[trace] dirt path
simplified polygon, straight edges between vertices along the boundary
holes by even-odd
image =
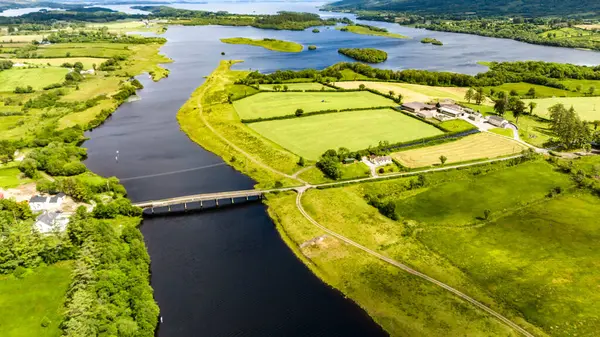
[[[337,238],[342,241],[359,249],[385,262],[434,284],[447,290],[467,301],[496,318],[506,325],[523,335],[529,337],[535,337],[533,335],[509,319],[478,301],[458,290],[444,283],[426,275],[406,265],[381,254],[357,243],[344,236],[333,231],[320,224],[309,215],[304,209],[301,202],[302,197],[307,188],[303,187],[298,189],[298,192],[296,200],[296,206],[303,216],[314,225],[328,234]]]

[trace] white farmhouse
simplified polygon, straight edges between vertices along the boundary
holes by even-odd
[[[69,219],[65,214],[58,212],[45,212],[38,216],[34,225],[34,228],[41,233],[44,234],[50,233],[56,231],[62,232],[66,229]]]

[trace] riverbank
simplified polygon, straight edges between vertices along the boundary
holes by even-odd
[[[227,38],[221,39],[221,42],[231,44],[241,44],[253,46],[258,46],[270,50],[281,52],[297,53],[303,51],[303,46],[295,42],[272,39],[266,38],[262,39],[254,39],[239,37],[234,38]]]

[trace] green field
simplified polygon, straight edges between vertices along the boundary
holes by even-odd
[[[293,92],[284,92],[282,93],[260,93],[234,102],[234,106],[239,116],[243,119],[264,118],[289,115],[293,115],[297,109],[303,109],[305,113],[333,109],[358,108],[365,108],[381,106],[389,106],[391,107],[396,105],[393,101],[378,95],[367,92],[311,92],[307,93]]]
[[[596,195],[580,194],[552,199],[499,219],[483,227],[462,229],[458,231],[438,230],[425,231],[419,238],[434,251],[444,256],[454,265],[467,272],[481,286],[514,306],[532,322],[544,327],[547,332],[555,336],[595,336],[600,330],[600,292],[597,287],[600,276],[600,224],[597,220],[600,216],[600,200]]]
[[[281,52],[293,52],[295,53],[303,51],[303,46],[300,44],[295,42],[272,39],[254,39],[238,37],[233,38],[224,38],[219,41],[229,44],[241,44],[262,47],[266,49]]]
[[[294,83],[284,84],[279,84],[280,87],[283,87],[283,85],[287,86],[289,90],[318,90],[335,91],[335,89],[323,85],[319,83],[313,82],[307,83]],[[262,90],[274,90],[273,87],[278,84],[262,84],[258,87]]]
[[[384,37],[402,39],[407,39],[408,37],[400,34],[387,32],[381,32],[369,29],[369,28],[361,26],[353,25],[349,25],[345,26],[335,28],[340,31],[343,28],[347,29],[347,31],[356,34],[376,36],[380,36]]]
[[[499,86],[493,87],[487,87],[485,88],[488,93],[490,89],[494,89],[496,92],[503,91],[509,94],[512,90],[516,90],[519,96],[525,97],[530,89],[534,88],[536,92],[536,98],[566,97],[577,96],[581,96],[582,94],[565,90],[544,86],[521,82],[519,83],[506,83]]]
[[[13,92],[16,86],[24,87],[31,86],[36,90],[39,90],[48,85],[56,83],[62,83],[65,79],[65,75],[70,71],[65,68],[46,67],[46,68],[21,69],[15,68],[0,72],[0,92],[5,91]]]
[[[490,132],[500,135],[513,138],[514,137],[514,133],[512,129],[502,128],[494,128],[487,130]]]
[[[54,58],[77,57],[109,58],[114,56],[121,55],[132,55],[130,48],[134,48],[128,44],[116,43],[60,43],[58,44],[48,45],[39,48],[36,52],[40,57]]]
[[[523,100],[527,104],[531,101],[537,102],[537,106],[533,113],[543,117],[549,117],[548,108],[556,104],[562,103],[568,108],[573,107],[579,115],[581,119],[591,121],[600,120],[600,97],[571,97],[567,98],[553,98],[529,100]]]
[[[71,281],[71,274],[72,264],[68,262],[62,262],[51,266],[37,268],[32,274],[27,275],[22,279],[17,279],[12,276],[0,276],[0,335],[4,337],[26,337],[30,336],[41,337],[57,337],[63,335],[59,325],[62,321],[64,300],[67,289]],[[41,321],[46,316],[51,322],[48,327],[41,327]]]
[[[30,182],[30,179],[21,179],[20,176],[22,175],[20,171],[17,167],[4,168],[0,167],[0,188],[12,188],[24,183]]]
[[[400,142],[443,134],[439,129],[391,109],[380,109],[326,114],[306,117],[255,123],[248,126],[265,137],[296,154],[309,159],[317,159],[326,149],[345,147],[351,150],[357,150],[377,145],[379,141]]]
[[[475,128],[476,127],[472,124],[464,120],[460,119],[453,119],[455,120],[450,120],[439,123],[438,125],[449,132],[461,132],[471,130]]]
[[[399,217],[414,220],[431,225],[460,226],[473,223],[484,216],[484,210],[488,209],[492,212],[492,216],[499,216],[520,206],[544,198],[552,188],[559,186],[564,189],[573,184],[568,176],[555,171],[552,166],[543,162],[534,162],[507,169],[465,181],[455,181],[430,188],[412,197],[396,201],[396,212]]]

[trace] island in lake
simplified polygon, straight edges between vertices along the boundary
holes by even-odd
[[[387,53],[381,50],[372,48],[341,48],[337,50],[339,53],[352,58],[359,61],[370,63],[379,63],[383,62],[387,60]]]
[[[441,41],[434,38],[423,38],[421,41],[421,43],[425,44],[429,43],[435,45],[441,46],[444,44]]]
[[[387,32],[387,29],[374,26],[367,25],[361,24],[356,24],[354,25],[349,25],[337,28],[339,30],[343,32],[349,32],[357,34],[388,37],[391,38],[405,39],[409,37],[400,34]]]
[[[303,51],[303,46],[299,43],[268,38],[261,39],[254,39],[239,37],[234,38],[225,38],[220,40],[221,42],[231,44],[242,44],[262,47],[270,50],[282,52],[291,52],[295,53]]]

